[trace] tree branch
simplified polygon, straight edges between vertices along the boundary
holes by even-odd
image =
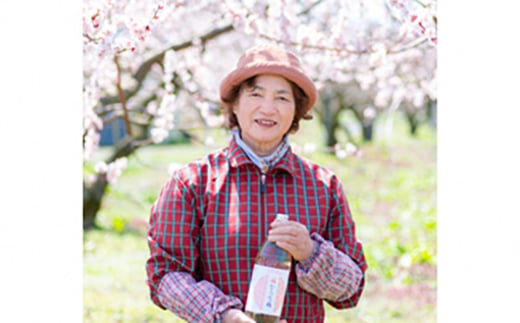
[[[119,100],[122,106],[123,112],[123,118],[125,123],[127,135],[131,136],[132,134],[126,102],[125,96],[121,85],[121,70],[117,55],[115,55],[114,58],[114,62],[116,66],[117,70],[117,76],[116,85],[118,93]]]
[[[322,2],[322,0],[318,0],[311,4],[305,9],[297,14],[298,15],[303,15],[307,14],[315,7]]]
[[[134,75],[134,77],[138,82],[142,82],[144,78],[150,69],[153,64],[163,61],[165,52],[169,50],[178,51],[182,50],[194,45],[194,41],[190,40],[180,44],[172,46],[164,50],[160,53],[150,58],[142,64]],[[222,34],[233,30],[234,28],[232,24],[230,24],[221,28],[217,28],[204,35],[200,37],[201,44],[204,44],[210,40]]]
[[[355,55],[360,55],[371,54],[374,52],[368,49],[360,50],[353,50],[346,47],[332,47],[320,45],[304,44],[298,42],[292,41],[289,44],[293,46],[299,46],[303,48],[319,50],[320,51],[330,51],[339,53],[344,52]],[[402,39],[395,42],[386,52],[387,55],[399,53],[403,52],[412,48],[417,47],[428,40],[425,38],[419,38],[399,48],[395,49],[395,46],[400,43]],[[259,34],[260,37],[264,38],[277,43],[285,43],[281,40],[265,34]]]
[[[139,91],[146,76],[154,64],[162,62],[166,51],[171,50],[177,51],[185,49],[194,45],[194,41],[190,40],[167,48],[147,60],[141,64],[132,77],[138,82],[131,90],[123,90],[123,94],[127,99],[135,95]],[[234,30],[233,24],[229,24],[223,27],[215,29],[199,37],[201,45],[203,45],[207,42],[223,34]],[[104,97],[100,99],[101,104],[105,105],[112,104],[119,102],[119,96],[111,96],[109,97]]]

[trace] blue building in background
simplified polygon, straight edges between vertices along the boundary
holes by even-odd
[[[126,127],[123,118],[118,118],[113,121],[104,125],[102,130],[100,134],[101,138],[100,139],[100,146],[110,146],[122,140],[125,136],[126,131]]]
[[[116,144],[121,141],[125,137],[126,131],[126,126],[123,118],[118,118],[104,125],[100,135],[100,146],[112,146]],[[163,145],[190,142],[190,136],[185,132],[178,130],[171,130],[167,138],[160,144]],[[148,134],[146,128],[132,127],[133,132],[139,131],[142,135],[137,137],[146,137]],[[134,133],[135,137],[136,133]]]

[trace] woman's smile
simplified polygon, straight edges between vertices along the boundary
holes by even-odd
[[[262,126],[266,126],[269,127],[277,124],[276,123],[276,122],[272,120],[262,119],[255,119],[255,122]]]

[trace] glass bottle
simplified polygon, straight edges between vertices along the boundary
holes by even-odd
[[[291,257],[289,253],[266,239],[266,240],[258,252],[250,281],[248,296],[246,302],[246,313],[258,323],[276,323],[279,321],[283,305],[288,282],[289,273],[291,268]],[[277,214],[275,221],[284,221],[288,220],[288,215],[284,214]]]

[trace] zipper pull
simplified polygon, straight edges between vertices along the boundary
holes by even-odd
[[[265,183],[266,177],[265,173],[262,173],[261,178],[261,193],[264,193],[265,191]]]

